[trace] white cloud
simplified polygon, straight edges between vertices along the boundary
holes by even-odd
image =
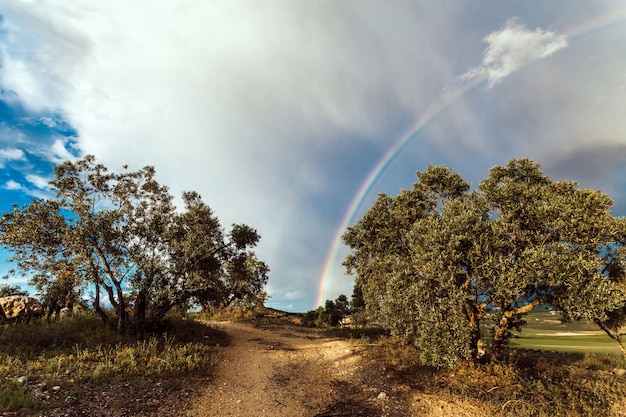
[[[37,188],[41,190],[44,190],[48,188],[50,179],[34,174],[27,174],[25,177],[27,181],[33,185]]]
[[[4,188],[8,190],[20,190],[23,188],[21,184],[16,181],[12,180],[10,180],[6,182]]]
[[[51,128],[53,128],[57,126],[57,122],[53,119],[49,117],[41,117],[40,120],[40,122]]]
[[[2,188],[8,191],[13,191],[20,192],[24,194],[33,198],[40,199],[50,198],[49,192],[44,188],[39,187],[44,184],[43,183],[44,180],[31,175],[27,175],[27,181],[31,182],[31,184],[33,180],[36,184],[35,187],[27,187],[14,180],[8,180]]]
[[[31,116],[27,116],[21,119],[23,120],[23,121],[32,125],[41,124],[42,124],[50,128],[54,128],[58,125],[56,120],[50,117],[46,116],[36,117]]]
[[[49,159],[53,162],[57,164],[63,162],[67,160],[72,160],[76,157],[68,150],[68,139],[65,137],[61,138],[57,138],[52,145],[50,149],[51,154]]]
[[[285,288],[281,288],[275,289],[270,286],[268,289],[268,294],[271,298],[269,299],[274,302],[279,301],[286,301],[301,300],[306,297],[303,292],[299,290],[285,290]]]
[[[26,159],[23,150],[14,148],[7,148],[3,149],[0,149],[0,167],[4,167],[5,163],[8,161],[17,161]]]
[[[476,77],[487,77],[489,87],[493,86],[528,63],[545,58],[568,46],[567,38],[554,32],[541,29],[530,30],[513,19],[509,19],[503,28],[488,35],[483,39],[489,46],[485,49],[482,65],[471,69],[458,78],[463,79],[472,79]]]
[[[0,84],[10,87],[10,91],[16,94],[19,101],[29,109],[37,112],[42,111],[57,111],[71,89],[72,74],[80,69],[80,55],[86,54],[89,46],[82,35],[74,30],[76,14],[70,9],[78,5],[59,5],[55,13],[49,13],[50,2],[43,1],[35,7],[18,0],[9,0],[3,4],[2,14],[4,18],[2,24],[9,34],[0,45],[0,54],[2,58],[2,68],[0,72]]]
[[[263,237],[258,251],[272,268],[271,280],[278,286],[288,286],[295,270],[308,280],[304,285],[314,292],[335,225],[317,210],[308,210],[312,199],[323,205],[338,199],[328,191],[350,194],[355,190],[340,190],[327,184],[339,175],[332,170],[343,168],[339,157],[330,170],[326,165],[339,149],[386,146],[387,134],[407,109],[422,108],[437,83],[425,84],[415,74],[434,69],[444,77],[450,72],[430,44],[442,38],[424,25],[415,25],[405,5],[390,8],[371,4],[287,3],[280,1],[192,1],[186,4],[161,1],[151,3],[150,19],[146,19],[144,5],[139,1],[117,0],[90,4],[69,0],[63,3],[41,0],[35,8],[17,0],[7,0],[4,12],[9,41],[0,50],[6,65],[0,69],[0,83],[17,93],[20,100],[33,110],[57,109],[77,131],[76,150],[92,154],[113,171],[127,163],[133,168],[148,164],[156,166],[158,179],[168,185],[175,196],[190,188],[199,191],[226,226],[240,221],[258,228]],[[431,10],[432,26],[444,28],[445,12]],[[290,251],[307,252],[307,258],[293,267]],[[387,31],[386,16],[404,27],[403,32]],[[286,243],[284,236],[297,234],[307,242]],[[370,169],[366,164],[358,169],[364,174]]]

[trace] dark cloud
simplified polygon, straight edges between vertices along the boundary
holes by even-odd
[[[626,181],[626,144],[596,141],[592,144],[586,144],[564,153],[546,157],[546,161],[543,165],[544,171],[556,180],[565,180],[576,181],[582,187],[602,190],[614,199],[614,213],[621,215],[626,215],[626,195],[625,191]]]

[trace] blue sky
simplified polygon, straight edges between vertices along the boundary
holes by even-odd
[[[183,190],[197,190],[226,226],[242,222],[257,228],[263,237],[257,252],[272,268],[268,288],[272,307],[301,311],[315,308],[323,281],[325,299],[351,293],[353,281],[339,266],[347,249],[340,246],[333,258],[336,237],[364,182],[388,152],[405,136],[408,142],[370,186],[349,222],[357,221],[380,191],[393,194],[413,184],[416,172],[429,164],[450,166],[474,184],[486,176],[489,168],[520,156],[536,160],[553,179],[577,180],[583,187],[601,188],[615,200],[614,213],[626,215],[626,7],[622,1],[595,0],[527,1],[417,1],[320,0],[308,3],[277,0],[150,1],[126,0],[91,1],[81,0],[2,0],[0,12],[0,211],[45,195],[54,164],[90,153],[112,170],[155,165],[158,178],[178,197]],[[0,274],[12,266],[0,263]]]

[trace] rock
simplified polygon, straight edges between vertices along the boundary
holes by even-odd
[[[386,393],[384,392],[380,392],[378,396],[377,397],[377,401],[385,400],[389,398],[388,397]]]
[[[15,296],[0,297],[0,311],[4,317],[0,317],[1,321],[8,320],[19,319],[25,317],[28,321],[32,317],[40,317],[43,313],[43,308],[40,302],[35,298],[27,296],[13,295]]]

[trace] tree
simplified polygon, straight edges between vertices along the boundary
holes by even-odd
[[[353,293],[349,304],[350,310],[352,313],[364,311],[366,306],[365,301],[363,297],[363,291],[359,285],[355,285],[353,289]]]
[[[308,311],[304,316],[302,320],[302,325],[309,327],[322,327],[329,326],[334,327],[340,325],[343,321],[351,312],[348,299],[344,294],[340,294],[336,300],[326,300],[324,306],[320,306],[315,310]]]
[[[349,305],[350,324],[358,328],[364,328],[367,324],[367,320],[366,305],[361,287],[359,285],[355,285],[353,289],[353,293],[350,300]]]
[[[591,298],[592,306],[582,309],[565,309],[563,319],[566,321],[584,318],[597,324],[617,345],[626,360],[626,348],[622,341],[620,332],[626,323],[626,301],[617,307],[612,304],[603,304],[601,300],[595,300]],[[599,255],[603,257],[603,266],[602,273],[611,283],[617,295],[626,293],[626,256],[624,242],[615,242],[614,244],[604,247]],[[616,225],[615,234],[624,233],[624,224]]]
[[[40,294],[41,301],[48,320],[54,315],[58,318],[60,313],[63,308],[67,308],[69,311],[73,311],[74,306],[81,304],[81,294],[82,282],[80,277],[69,269],[66,269],[54,277],[50,277],[43,275],[31,280],[35,285],[38,294]]]
[[[48,298],[55,299],[54,290],[62,288],[61,294],[82,287],[93,288],[93,308],[106,324],[124,333],[132,322],[135,330],[140,331],[162,320],[167,312],[176,306],[187,308],[190,304],[227,303],[259,297],[266,282],[269,269],[251,251],[261,237],[247,225],[234,225],[229,235],[225,235],[216,216],[196,192],[184,193],[185,210],[177,213],[167,188],[156,181],[154,167],[147,166],[137,171],[111,173],[91,155],[75,162],[68,161],[55,168],[55,178],[49,185],[57,196],[47,199],[34,200],[29,204],[5,213],[0,224],[0,242],[14,253],[12,259],[23,273],[33,273],[32,281]],[[105,296],[113,310],[103,308]]]
[[[411,254],[409,243],[409,232],[416,222],[432,215],[442,204],[463,194],[469,189],[469,184],[458,175],[447,168],[430,166],[428,171],[416,173],[419,180],[411,190],[403,190],[394,198],[381,193],[374,204],[357,224],[349,228],[343,236],[344,243],[353,249],[344,262],[347,272],[356,274],[356,286],[360,286],[367,310],[374,316],[379,316],[389,277],[403,268]]]
[[[320,324],[319,319],[323,313],[325,307],[319,306],[317,309],[308,311],[304,314],[301,321],[301,325],[305,327],[316,327]]]
[[[626,241],[625,218],[615,218],[610,211],[612,202],[602,191],[576,188],[576,183],[552,180],[541,173],[539,166],[526,159],[511,161],[507,167],[496,167],[489,171],[491,175],[479,185],[481,196],[489,205],[493,219],[490,223],[494,237],[485,249],[492,255],[480,265],[483,269],[477,271],[486,278],[489,301],[501,308],[492,345],[495,357],[499,357],[510,328],[518,324],[521,317],[535,306],[542,303],[554,305],[563,311],[566,318],[577,320],[584,319],[603,322],[607,319],[607,313],[624,304],[624,293],[605,272],[612,255],[617,256],[616,248],[623,246]]]
[[[25,296],[29,295],[27,291],[22,290],[20,286],[14,286],[6,284],[2,284],[4,285],[0,285],[0,298],[3,297],[11,296],[16,295]]]
[[[610,211],[611,200],[599,191],[577,189],[575,183],[553,181],[541,172],[538,165],[527,159],[511,160],[506,167],[495,167],[477,189],[470,192],[468,183],[446,167],[429,167],[424,173],[418,172],[418,181],[410,191],[403,190],[397,197],[380,196],[361,221],[347,230],[343,241],[353,249],[344,262],[349,272],[356,272],[356,283],[362,287],[368,309],[378,312],[396,336],[401,337],[419,347],[423,363],[438,366],[452,366],[460,360],[478,361],[482,326],[488,307],[496,307],[496,323],[492,330],[491,359],[499,360],[511,329],[524,324],[523,318],[534,306],[544,303],[558,306],[568,318],[605,322],[609,313],[624,304],[624,294],[608,276],[605,269],[610,255],[617,256],[615,248],[623,245],[626,234],[623,219],[614,217]]]

